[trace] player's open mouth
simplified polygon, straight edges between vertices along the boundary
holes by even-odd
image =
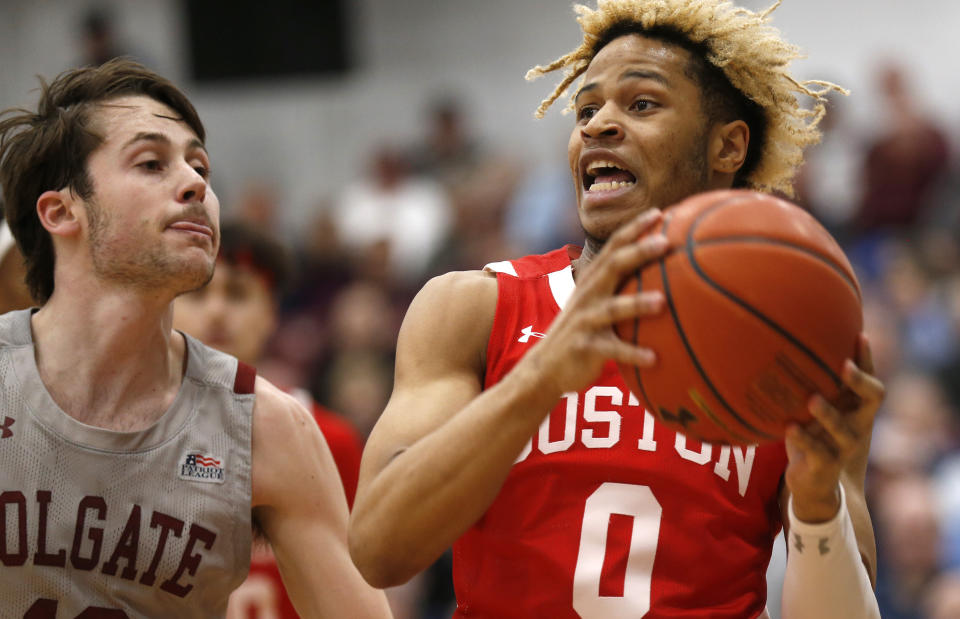
[[[587,192],[598,192],[611,191],[636,185],[636,177],[616,163],[608,160],[597,160],[588,164],[583,175],[583,186]]]

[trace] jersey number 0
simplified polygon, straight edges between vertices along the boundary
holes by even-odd
[[[638,619],[650,610],[652,573],[658,540],[662,508],[648,486],[607,482],[598,487],[586,500],[577,561],[574,575],[573,608],[584,619]],[[617,552],[618,548],[627,550],[626,556]]]

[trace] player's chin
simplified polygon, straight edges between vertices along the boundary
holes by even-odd
[[[194,260],[182,260],[176,270],[175,277],[179,285],[179,294],[183,294],[196,291],[204,287],[212,278],[214,273],[215,261],[213,258],[207,257]]]
[[[619,228],[631,221],[641,213],[649,209],[645,205],[638,205],[635,201],[621,200],[619,201],[606,201],[601,204],[590,204],[582,205],[579,213],[581,226],[588,236],[600,240],[606,240]]]

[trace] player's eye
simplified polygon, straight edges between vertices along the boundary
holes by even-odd
[[[587,121],[595,115],[597,110],[595,106],[585,106],[577,110],[577,122]]]
[[[137,164],[137,166],[152,172],[161,171],[163,168],[163,163],[159,160],[155,159],[151,159]]]
[[[194,166],[194,169],[199,175],[205,179],[209,178],[211,174],[211,170],[207,167],[201,164]]]
[[[644,99],[638,99],[631,104],[630,109],[634,111],[638,111],[641,112],[650,110],[655,104],[651,101]]]

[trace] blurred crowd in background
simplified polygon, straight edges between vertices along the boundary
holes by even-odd
[[[857,272],[863,292],[865,329],[871,344],[878,376],[886,383],[887,397],[876,419],[867,492],[878,540],[878,595],[884,619],[943,619],[960,617],[960,175],[956,127],[939,127],[925,115],[925,102],[915,100],[908,67],[887,65],[877,74],[874,96],[882,99],[889,116],[866,131],[846,115],[842,98],[831,100],[822,143],[811,148],[797,183],[796,201],[816,216],[841,242]],[[268,180],[231,192],[239,198],[224,206],[227,215],[278,237],[289,250],[296,276],[281,297],[279,325],[258,371],[280,385],[299,385],[366,435],[376,422],[391,392],[396,338],[406,308],[418,289],[432,276],[452,270],[481,268],[484,264],[582,242],[570,173],[561,164],[515,160],[510,143],[494,143],[475,133],[469,112],[451,92],[425,108],[427,132],[411,144],[387,136],[370,152],[366,168],[333,195],[319,196],[310,226],[293,239],[280,228],[284,204]],[[452,601],[448,556],[411,584],[391,592],[397,617],[449,617]],[[102,22],[90,21],[90,60],[100,61],[115,55]]]

